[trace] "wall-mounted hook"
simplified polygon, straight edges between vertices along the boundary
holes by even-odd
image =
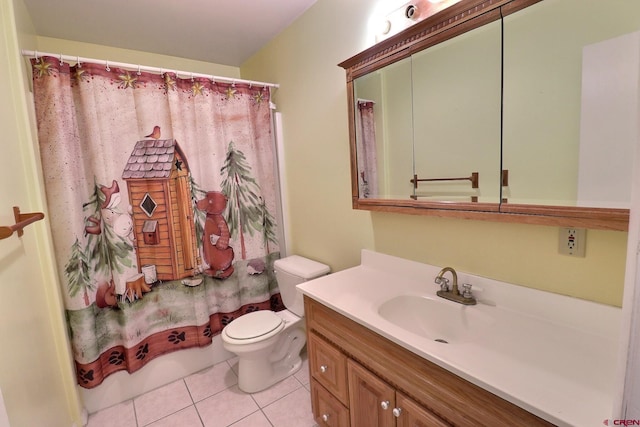
[[[0,226],[0,239],[4,239],[10,237],[16,231],[20,238],[23,234],[23,228],[32,223],[40,220],[44,219],[44,214],[40,212],[30,213],[21,213],[19,208],[17,206],[13,208],[14,212],[15,224],[11,226]]]

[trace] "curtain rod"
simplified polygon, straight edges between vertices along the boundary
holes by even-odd
[[[232,83],[238,83],[245,84],[268,87],[279,88],[278,84],[240,79],[183,71],[126,63],[88,58],[83,57],[66,55],[26,50],[22,50],[22,56],[37,58],[41,56],[49,56],[57,58],[61,61],[74,61],[78,63],[86,63],[101,64],[108,68],[112,66],[135,71],[144,71],[161,74],[165,72],[172,72],[179,76],[206,78],[214,81]]]

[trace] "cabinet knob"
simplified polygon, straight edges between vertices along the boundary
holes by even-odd
[[[320,370],[322,373],[326,373],[328,369],[327,365],[322,365],[321,367],[320,365]]]
[[[397,418],[400,417],[401,413],[402,413],[402,409],[400,408],[394,408],[392,411],[393,415]]]
[[[321,417],[324,422],[327,422],[329,419],[329,415],[327,414],[323,414],[322,417]]]
[[[390,404],[390,402],[388,401],[382,401],[380,405],[383,410],[387,410],[389,408]]]

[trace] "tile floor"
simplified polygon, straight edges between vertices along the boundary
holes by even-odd
[[[89,415],[88,427],[278,427],[312,427],[316,426],[312,416],[310,400],[308,366],[305,355],[302,368],[298,372],[268,389],[257,393],[247,394],[237,388],[237,358],[231,359],[120,404]]]

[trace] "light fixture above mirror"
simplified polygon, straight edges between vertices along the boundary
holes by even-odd
[[[437,13],[457,3],[462,0],[412,0],[393,10],[383,17],[376,35],[376,42],[384,40]]]

